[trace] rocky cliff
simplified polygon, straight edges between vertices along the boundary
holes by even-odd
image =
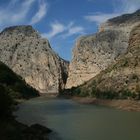
[[[125,55],[120,57],[117,61],[117,62],[113,64],[96,76],[89,81],[85,84],[79,87],[78,86],[79,94],[83,94],[87,95],[94,96],[102,98],[133,98],[140,99],[140,23],[139,25],[133,28],[131,32],[129,42],[129,46],[127,51]]]
[[[64,88],[66,82],[67,76],[68,62],[67,62],[59,57],[52,49],[47,39],[41,38],[41,37],[37,31],[35,30],[30,26],[17,26],[13,27],[10,27],[3,30],[0,34],[0,61],[1,61],[7,65],[15,72],[19,75],[30,85],[42,93],[53,92],[55,93]]]
[[[77,40],[76,45],[73,50],[73,58],[70,64],[69,69],[69,76],[67,81],[66,88],[76,87],[77,86],[82,84],[98,74],[103,70],[104,70],[110,65],[116,61],[122,55],[126,53],[128,45],[130,33],[133,28],[134,27],[140,23],[140,10],[139,10],[132,14],[123,15],[109,20],[105,23],[100,26],[99,32],[94,35],[85,36],[80,38]]]

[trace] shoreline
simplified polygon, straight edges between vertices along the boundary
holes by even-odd
[[[34,123],[30,125],[25,124],[21,122],[16,119],[17,116],[12,113],[12,115],[10,118],[5,118],[7,119],[4,118],[2,122],[0,120],[0,124],[4,126],[5,126],[6,129],[2,129],[0,126],[0,130],[3,131],[4,135],[0,135],[0,137],[2,137],[4,139],[10,140],[9,137],[7,137],[7,131],[9,131],[8,136],[9,134],[10,133],[11,133],[10,136],[11,137],[13,138],[13,136],[15,140],[22,139],[24,140],[29,139],[43,140],[46,139],[44,140],[49,140],[49,134],[53,132],[54,131],[49,128],[45,126],[38,123]],[[19,106],[20,104],[25,102],[31,99],[34,99],[32,98],[28,99],[16,99],[15,102],[15,106],[14,104],[13,111],[11,112],[14,112],[19,109]],[[11,130],[10,130],[9,126],[13,128],[15,130],[11,132]],[[34,97],[37,98],[39,97]]]
[[[110,107],[126,111],[129,111],[140,112],[140,100],[136,100],[124,99],[100,99],[89,97],[82,97],[67,95],[60,95],[62,96],[58,95],[60,96],[51,97],[41,96],[39,97],[45,97],[47,99],[57,98],[72,99],[72,100],[82,104],[98,105],[103,106]],[[23,103],[23,102],[27,100],[19,100],[18,103],[19,104]]]
[[[75,97],[71,97],[71,99],[79,103],[84,104],[99,105],[108,107],[112,107],[118,109],[127,111],[131,111],[140,112],[140,101],[138,100],[139,101],[134,100],[130,100],[130,99],[125,100],[117,99],[119,100],[115,99],[112,100],[108,99],[100,99],[88,97],[81,97],[73,96]]]

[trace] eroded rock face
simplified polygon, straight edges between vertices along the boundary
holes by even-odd
[[[24,79],[30,85],[42,93],[52,92],[55,93],[64,88],[66,81],[67,76],[68,62],[67,62],[59,57],[52,49],[47,39],[42,39],[38,32],[34,30],[31,26],[14,26],[16,27],[11,27],[7,28],[0,33],[0,59],[3,63],[7,64],[10,68]]]
[[[133,28],[130,34],[129,44],[127,52],[122,56],[113,64],[96,76],[89,81],[84,85],[83,84],[80,88],[80,90],[85,92],[85,94],[93,96],[97,96],[98,95],[100,97],[99,93],[102,93],[102,95],[106,95],[104,97],[109,93],[112,97],[127,98],[133,98],[140,99],[140,23],[139,25]]]
[[[75,87],[84,83],[101,72],[103,70],[116,61],[122,55],[126,53],[128,46],[129,39],[130,33],[134,26],[138,25],[140,22],[140,11],[136,11],[135,13],[125,15],[108,20],[106,23],[102,24],[97,34],[88,36],[82,37],[77,41],[74,49],[73,50],[73,58],[70,64],[69,69],[69,76],[67,81],[66,88],[68,88]]]

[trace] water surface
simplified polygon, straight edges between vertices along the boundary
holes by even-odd
[[[140,140],[140,112],[130,112],[99,106],[89,105],[85,105],[79,104],[71,100],[63,99],[53,99],[37,98],[25,102],[23,103],[19,106],[19,110],[15,113],[17,116],[17,120],[21,122],[29,125],[34,123],[38,123],[48,127],[52,129],[54,132],[50,137],[51,140]]]

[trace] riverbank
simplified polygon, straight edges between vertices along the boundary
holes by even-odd
[[[138,100],[139,101],[133,100],[118,100],[112,99],[114,100],[105,99],[101,99],[86,97],[79,97],[73,96],[75,97],[70,97],[75,101],[83,104],[87,104],[100,105],[105,106],[112,107],[123,110],[130,111],[135,111],[140,112],[140,101]]]
[[[30,126],[28,126],[17,121],[12,117],[6,119],[4,118],[5,119],[0,119],[0,139],[5,140],[20,140],[18,139],[25,140],[49,140],[48,138],[48,134],[52,132],[51,130],[45,127],[38,124],[34,124]]]
[[[18,121],[16,119],[17,116],[13,115],[12,111],[13,112],[16,111],[20,108],[19,107],[18,105],[28,100],[22,99],[15,99],[14,102],[14,104],[12,105],[9,113],[5,115],[3,114],[0,115],[0,139],[5,140],[20,140],[18,139],[25,140],[49,140],[49,133],[53,132],[52,131],[52,130],[46,127],[36,123],[29,125],[25,125],[25,124]]]
[[[140,138],[139,132],[140,128],[140,126],[138,122],[140,122],[140,112],[124,111],[123,111],[108,107],[104,107],[96,105],[89,105],[77,103],[76,101],[72,100],[72,98],[68,99],[62,98],[55,98],[49,99],[44,97],[40,97],[38,98],[32,99],[19,105],[19,110],[16,111],[15,114],[17,116],[17,120],[25,124],[30,125],[36,123],[40,124],[52,129],[53,133],[49,135],[50,140],[54,139],[58,140],[90,140],[94,139],[101,140],[139,140]]]

